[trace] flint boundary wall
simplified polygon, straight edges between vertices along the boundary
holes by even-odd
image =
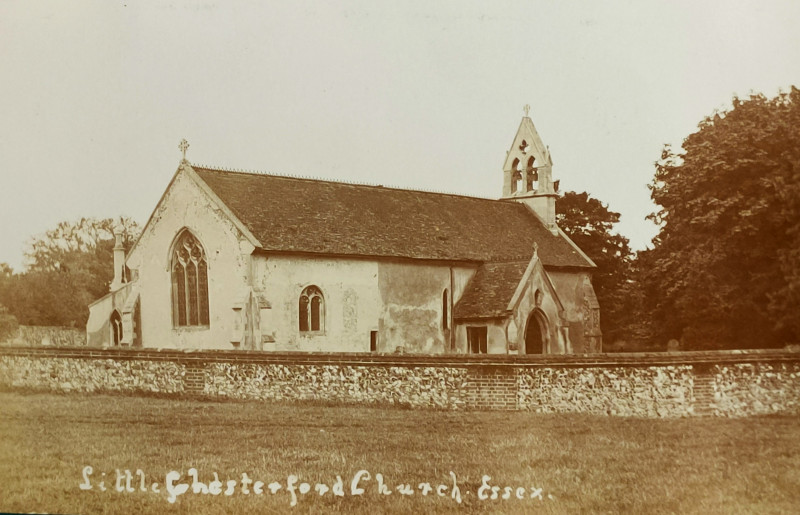
[[[649,417],[728,416],[800,412],[800,353],[785,351],[749,351],[528,356],[277,353],[260,352],[120,349],[76,347],[16,347],[0,347],[0,388],[54,391],[149,393],[274,401],[307,401],[405,406],[417,408],[525,410],[548,413],[576,412],[609,415]]]

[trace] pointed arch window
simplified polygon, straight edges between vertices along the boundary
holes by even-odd
[[[113,346],[119,346],[122,341],[123,332],[123,328],[121,316],[118,310],[114,310],[111,315],[109,321],[111,331],[112,341]]]
[[[324,331],[324,298],[320,289],[316,286],[311,285],[304,289],[301,294],[299,300],[299,331],[305,333],[319,333]]]
[[[180,234],[174,247],[171,258],[172,292],[173,322],[175,327],[209,326],[208,280],[208,266],[205,252],[202,246],[195,236],[187,230]]]

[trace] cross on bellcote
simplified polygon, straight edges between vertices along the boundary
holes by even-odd
[[[186,152],[189,147],[189,143],[186,139],[182,139],[179,145],[179,148],[182,152],[182,160],[186,162]]]
[[[529,104],[526,104],[523,108],[524,113],[527,118],[529,116],[530,106]]]

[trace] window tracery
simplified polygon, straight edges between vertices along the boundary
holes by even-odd
[[[172,278],[173,322],[175,327],[209,326],[208,285],[208,270],[205,252],[198,239],[187,230],[180,235],[174,247],[171,266]]]
[[[299,328],[300,332],[320,332],[324,331],[324,298],[320,289],[316,286],[311,285],[305,288],[302,292],[299,299]]]

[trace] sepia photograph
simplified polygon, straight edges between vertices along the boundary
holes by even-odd
[[[800,508],[800,51],[800,3],[793,0],[425,1],[104,1],[4,0],[0,10],[0,512],[69,514],[182,513],[534,513],[727,514],[796,513]]]

